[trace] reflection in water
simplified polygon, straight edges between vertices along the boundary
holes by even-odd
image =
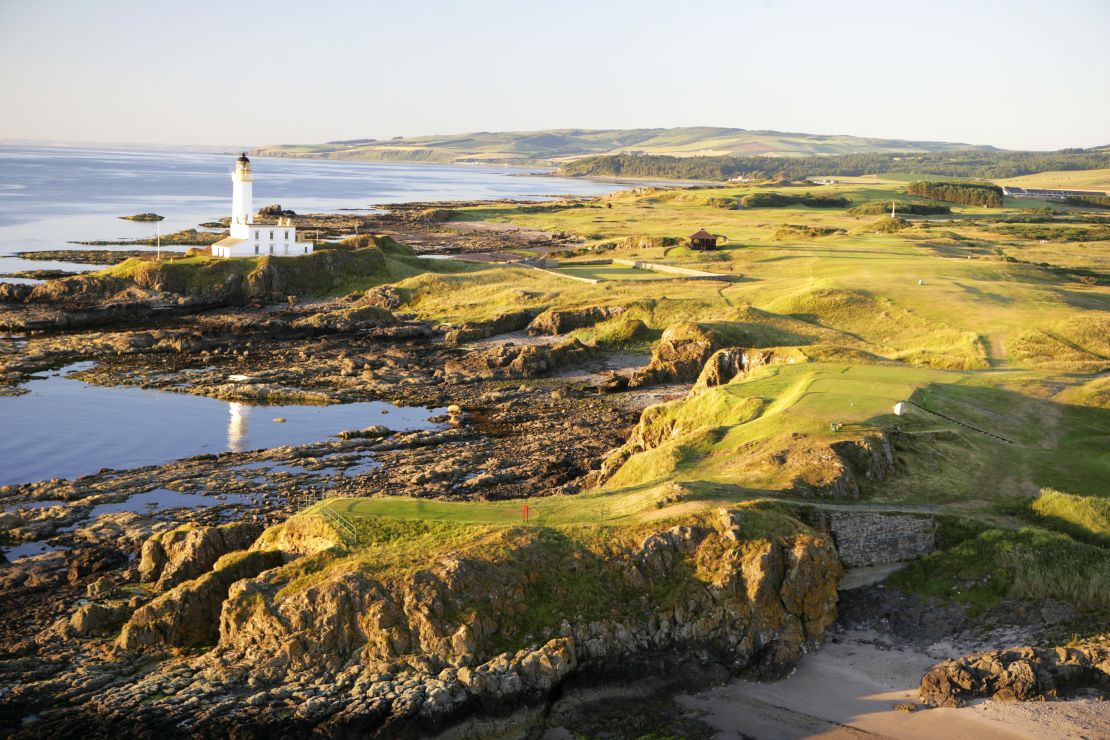
[[[384,420],[389,428],[398,432],[438,428],[429,418],[444,413],[443,409],[397,407],[379,400],[322,406],[274,405],[255,407],[197,395],[138,388],[93,386],[64,376],[71,371],[88,368],[82,363],[62,369],[60,374],[28,381],[26,395],[0,397],[0,486],[57,477],[68,478],[96,472],[104,468],[123,469],[155,464],[193,455],[302,445],[327,440],[344,429],[361,429]],[[286,418],[288,423],[265,424],[259,414]]]
[[[250,411],[250,406],[236,402],[229,402],[228,439],[228,449],[234,452],[240,452],[246,449],[246,440],[248,429],[248,423]]]

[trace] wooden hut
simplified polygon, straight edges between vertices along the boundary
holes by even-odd
[[[689,237],[691,248],[697,250],[713,250],[717,248],[717,237],[704,229],[700,229]]]

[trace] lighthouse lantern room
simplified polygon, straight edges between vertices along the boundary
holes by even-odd
[[[298,242],[295,229],[290,218],[256,219],[253,210],[253,180],[250,161],[244,153],[236,161],[235,168],[231,174],[232,184],[232,209],[229,236],[211,245],[211,255],[226,258],[268,255],[283,256],[301,256],[309,254],[314,250],[311,242]]]

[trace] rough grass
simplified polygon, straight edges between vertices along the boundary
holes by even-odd
[[[785,296],[766,306],[768,310],[839,331],[875,346],[885,355],[915,364],[948,369],[984,368],[988,366],[986,350],[977,334],[960,330],[937,321],[924,318],[895,304],[890,300],[859,290],[853,291],[831,288],[803,289]]]
[[[1095,544],[1110,545],[1110,497],[1078,496],[1064,493],[1046,488],[1040,494],[1030,505],[1030,509],[1043,525],[1062,531],[1077,539]]]
[[[1069,602],[1081,608],[1094,609],[1110,609],[1110,551],[1094,545],[1078,542],[1064,534],[1031,527],[1015,531],[991,529],[945,550],[932,553],[890,578],[891,585],[927,596],[942,598],[968,604],[974,613],[992,607],[1006,597],[1034,600],[1055,599]]]
[[[1027,364],[1048,369],[1079,373],[1100,373],[1110,369],[1110,318],[1093,316],[1079,316],[1019,333],[1011,343],[1011,353]]]

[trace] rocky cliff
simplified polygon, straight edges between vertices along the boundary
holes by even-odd
[[[833,544],[794,520],[762,512],[724,509],[679,523],[605,535],[524,527],[490,531],[471,546],[444,553],[430,566],[392,572],[370,552],[336,561],[334,551],[325,551],[233,585],[220,617],[219,660],[228,665],[250,665],[253,676],[264,686],[316,675],[345,676],[350,696],[334,696],[316,706],[313,721],[359,722],[361,728],[383,733],[399,725],[441,726],[453,717],[540,700],[564,681],[583,674],[628,669],[646,655],[693,656],[700,661],[767,676],[784,674],[807,646],[820,642],[835,616],[836,586],[841,570]],[[280,689],[262,691],[248,701],[258,706],[280,703]],[[268,543],[296,548],[296,536],[286,531],[264,538]],[[318,530],[304,530],[313,542],[301,551],[322,547]],[[781,535],[752,536],[769,525]]]

